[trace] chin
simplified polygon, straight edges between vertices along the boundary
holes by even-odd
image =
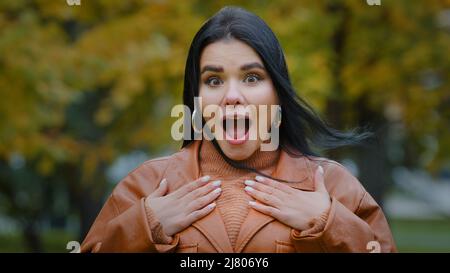
[[[242,144],[237,145],[233,145],[229,143],[225,140],[218,140],[217,142],[221,149],[227,157],[233,160],[237,161],[244,160],[248,158],[259,148],[258,141],[252,140],[254,141],[248,140]]]

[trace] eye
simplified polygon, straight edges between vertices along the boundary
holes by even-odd
[[[222,80],[217,77],[210,77],[206,79],[205,84],[206,84],[211,87],[215,87],[219,86],[223,83]]]
[[[254,84],[260,81],[261,79],[261,77],[259,75],[255,74],[248,74],[244,80],[245,83]]]

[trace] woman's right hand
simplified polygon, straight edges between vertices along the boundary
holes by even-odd
[[[207,215],[214,209],[215,205],[214,200],[219,196],[221,191],[220,184],[220,179],[209,183],[210,177],[204,176],[179,188],[170,194],[166,195],[168,189],[167,180],[163,179],[157,189],[147,197],[145,201],[147,205],[153,212],[155,216],[160,223],[166,235],[171,236],[183,230],[196,221]]]

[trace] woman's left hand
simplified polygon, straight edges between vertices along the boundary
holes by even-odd
[[[263,213],[271,216],[283,223],[297,230],[305,230],[310,228],[309,223],[316,217],[329,210],[331,203],[330,197],[324,185],[323,169],[320,165],[316,170],[314,179],[315,187],[315,192],[309,192],[295,189],[287,185],[271,179],[259,176],[256,177],[256,181],[250,180],[245,181],[246,186],[245,191],[251,196],[262,203],[250,201],[250,206]]]

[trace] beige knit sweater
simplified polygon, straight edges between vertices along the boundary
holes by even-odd
[[[207,175],[211,176],[211,180],[221,180],[222,193],[216,200],[217,207],[222,217],[232,246],[235,247],[235,243],[241,226],[248,213],[250,208],[248,202],[253,199],[243,190],[245,186],[244,181],[248,179],[254,180],[256,174],[253,172],[237,169],[228,164],[218,152],[210,141],[203,141],[200,153],[200,163],[201,175]],[[260,151],[259,149],[247,159],[242,161],[246,166],[254,168],[266,174],[271,175],[275,169],[280,154],[279,150],[273,151]]]

